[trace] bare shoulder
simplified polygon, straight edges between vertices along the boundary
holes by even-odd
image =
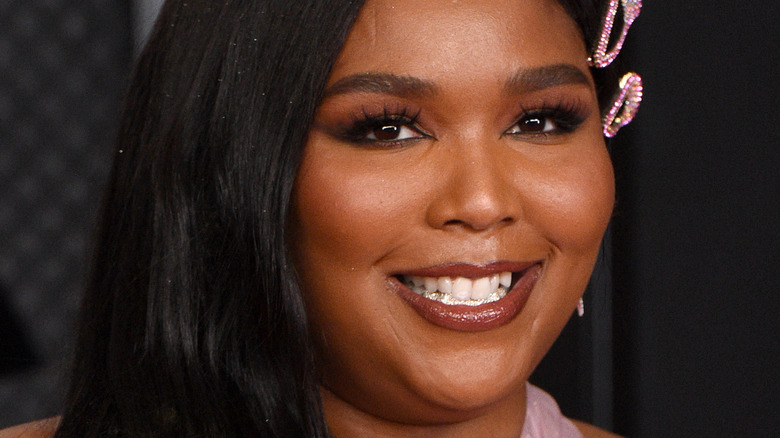
[[[620,438],[620,435],[615,434],[584,422],[579,421],[571,419],[570,420],[577,428],[581,432],[583,436],[587,438],[591,437],[598,438]],[[4,438],[1,435],[0,438]]]
[[[0,431],[0,438],[51,438],[54,434],[59,423],[59,417],[49,418],[50,419],[41,420],[24,424],[1,430]]]

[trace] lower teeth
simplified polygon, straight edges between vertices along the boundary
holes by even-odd
[[[419,295],[432,300],[451,305],[459,305],[476,306],[497,301],[507,295],[507,289],[500,285],[497,290],[489,295],[487,298],[480,300],[475,300],[471,299],[465,300],[461,300],[455,299],[452,295],[436,291],[437,292],[431,292],[420,286],[415,286],[412,284],[406,284],[410,289]]]

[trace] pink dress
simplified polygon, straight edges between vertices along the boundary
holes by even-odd
[[[526,384],[527,398],[527,404],[525,421],[522,433],[520,438],[581,438],[583,436],[573,424],[573,423],[563,416],[555,400],[548,394],[539,388],[530,384]]]

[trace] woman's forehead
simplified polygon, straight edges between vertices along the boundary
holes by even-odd
[[[404,74],[436,81],[450,77],[465,80],[470,76],[481,76],[505,70],[505,75],[519,69],[556,64],[572,64],[587,71],[585,45],[576,24],[556,1],[548,0],[427,0],[423,2],[412,0],[368,0],[359,15],[335,64],[328,84],[332,84],[344,76],[371,71]]]

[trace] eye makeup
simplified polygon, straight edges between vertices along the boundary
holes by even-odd
[[[379,112],[363,106],[358,114],[351,114],[351,119],[349,123],[337,127],[332,133],[336,138],[355,144],[368,147],[374,146],[384,148],[398,146],[409,142],[433,137],[419,126],[418,120],[421,110],[411,108],[407,106],[398,106],[394,108],[386,105]]]
[[[569,134],[577,130],[590,115],[592,110],[580,100],[568,98],[550,104],[544,101],[539,105],[529,106],[521,106],[520,114],[515,118],[516,122],[511,127],[505,131],[504,135],[510,136],[520,139],[532,139],[538,136],[549,136]]]
[[[423,107],[405,100],[395,102],[370,99],[363,102],[354,102],[350,105],[329,106],[328,115],[317,126],[337,140],[363,148],[374,149],[391,149],[409,145],[425,139],[438,139],[431,130],[423,127],[420,119],[426,120],[430,116],[420,117],[426,112]],[[497,109],[497,115],[501,113],[507,114],[516,113],[512,118],[499,116],[505,120],[512,120],[511,124],[504,125],[504,129],[495,131],[502,137],[519,141],[544,143],[577,131],[595,110],[580,93],[543,92],[542,96],[532,96],[513,99]],[[485,127],[490,131],[493,127]],[[492,119],[487,115],[486,120]]]

